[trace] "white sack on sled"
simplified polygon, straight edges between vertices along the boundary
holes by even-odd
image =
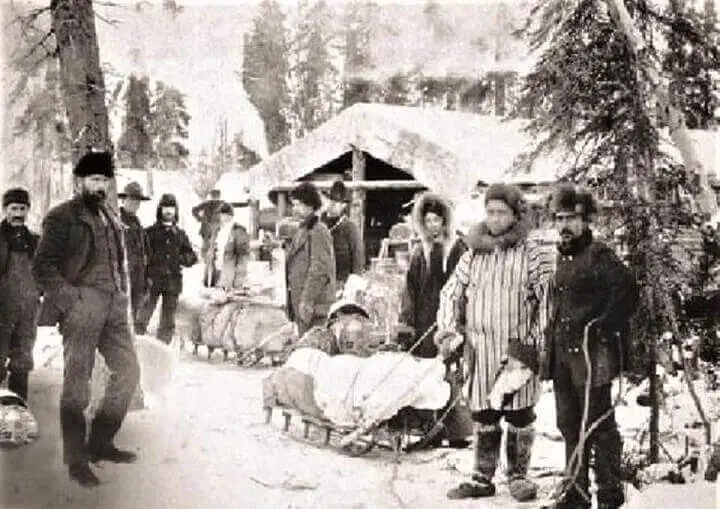
[[[315,400],[327,419],[340,426],[353,426],[366,421],[381,422],[391,418],[403,407],[408,406],[419,409],[437,410],[445,406],[450,397],[450,385],[444,381],[445,367],[440,359],[419,359],[403,352],[380,352],[370,357],[363,358],[350,355],[320,356],[313,377],[315,381]]]
[[[299,348],[291,353],[285,363],[284,366],[288,368],[292,368],[303,374],[308,375],[314,378],[318,372],[319,364],[330,357],[328,354],[321,350],[313,348],[303,347],[305,348]]]

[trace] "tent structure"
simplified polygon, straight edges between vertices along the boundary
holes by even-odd
[[[464,197],[481,181],[489,183],[510,178],[529,182],[554,181],[562,164],[560,157],[548,157],[536,162],[533,172],[528,175],[514,175],[514,162],[516,157],[531,146],[531,137],[522,130],[526,123],[521,120],[502,121],[499,117],[425,108],[360,103],[348,108],[299,140],[275,153],[250,169],[250,187],[254,196],[259,197],[279,185],[306,178],[314,172],[323,173],[331,166],[342,166],[340,159],[354,149],[405,173],[407,177],[452,198]]]

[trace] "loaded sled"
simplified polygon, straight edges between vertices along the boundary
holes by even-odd
[[[289,346],[295,337],[293,324],[289,323],[282,307],[263,295],[250,295],[243,290],[227,294],[221,291],[209,292],[205,298],[196,304],[193,311],[191,341],[193,345],[193,354],[197,355],[200,346],[206,346],[208,361],[216,350],[221,350],[226,361],[233,353],[239,365],[250,366],[257,364],[262,358],[269,358],[274,366],[284,362],[289,352]]]
[[[329,355],[319,349],[303,347],[290,354],[285,366],[276,370],[263,381],[263,405],[266,423],[270,423],[275,412],[279,411],[283,419],[283,430],[288,433],[293,422],[301,422],[303,438],[317,445],[337,447],[340,452],[352,456],[363,456],[377,447],[393,451],[397,460],[402,452],[409,452],[430,443],[443,429],[445,418],[452,406],[450,385],[446,380],[446,367],[440,359],[418,359],[405,352],[381,351],[365,357],[349,354]]]

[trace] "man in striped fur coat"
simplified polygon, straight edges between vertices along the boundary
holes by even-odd
[[[535,418],[534,408],[539,396],[539,381],[537,375],[537,355],[532,355],[540,327],[537,323],[539,297],[530,293],[529,268],[533,265],[523,195],[517,187],[505,184],[490,185],[485,197],[486,220],[470,230],[467,238],[468,250],[461,258],[454,272],[442,290],[437,318],[438,330],[435,339],[444,355],[459,347],[462,325],[465,321],[465,358],[469,379],[469,403],[475,425],[474,466],[472,478],[449,492],[448,497],[452,499],[489,497],[495,494],[494,477],[500,452],[501,434],[500,419],[505,418],[508,430],[506,449],[510,494],[519,501],[533,500],[537,495],[537,485],[526,478],[535,436],[533,425]],[[491,404],[490,400],[495,382],[509,354],[522,359],[532,368],[531,374],[520,382],[518,390],[509,390],[501,405]],[[531,355],[520,355],[529,348]]]

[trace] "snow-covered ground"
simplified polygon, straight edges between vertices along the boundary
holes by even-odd
[[[435,508],[439,507],[468,508],[538,507],[535,503],[518,504],[511,499],[500,475],[499,493],[493,500],[448,502],[444,494],[465,477],[472,467],[471,449],[461,451],[444,449],[403,455],[399,464],[393,463],[390,451],[374,450],[363,458],[349,458],[332,449],[304,443],[301,424],[297,422],[284,434],[279,413],[269,425],[264,423],[261,383],[269,369],[242,369],[231,363],[224,364],[218,353],[208,363],[202,350],[199,358],[186,351],[176,353],[179,358],[171,382],[162,391],[148,395],[149,409],[130,413],[117,439],[118,445],[136,450],[141,458],[134,466],[102,464],[95,469],[104,484],[96,490],[85,490],[70,482],[62,465],[58,407],[62,375],[60,355],[55,362],[44,363],[52,351],[59,351],[60,339],[51,329],[43,329],[36,348],[38,367],[31,379],[30,401],[40,423],[41,437],[31,446],[0,453],[2,460],[0,507],[4,509],[97,508],[113,509],[154,508],[193,509],[231,507],[349,509]],[[546,390],[537,409],[539,436],[534,449],[531,472],[540,484],[543,493],[549,493],[563,466],[563,447],[556,430],[552,392]],[[639,494],[630,488],[627,508],[637,509],[650,507],[717,508],[718,485],[700,480],[686,485],[658,484]],[[671,445],[671,433],[696,420],[695,411],[685,392],[666,399],[662,422],[664,440]],[[648,411],[635,405],[635,395],[631,393],[626,404],[617,410],[627,447],[632,447],[640,430],[646,427]],[[720,411],[719,397],[703,395],[705,409],[716,420]],[[179,316],[180,333],[187,333],[187,317]],[[185,276],[189,287],[193,287],[194,272]]]

